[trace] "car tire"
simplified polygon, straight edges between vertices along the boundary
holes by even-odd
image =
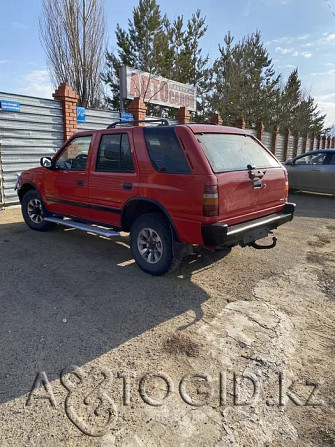
[[[149,213],[140,216],[134,222],[131,228],[130,235],[130,245],[133,257],[140,268],[144,271],[154,276],[158,276],[174,270],[178,266],[181,259],[176,255],[174,231],[165,216],[159,213]]]
[[[46,210],[45,206],[39,193],[31,190],[27,192],[24,196],[22,200],[21,206],[22,212],[23,217],[27,225],[32,229],[38,231],[46,231],[50,229],[55,226],[55,224],[44,220],[44,217],[48,214]]]

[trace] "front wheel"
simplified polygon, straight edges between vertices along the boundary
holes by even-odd
[[[134,259],[142,270],[152,275],[157,276],[173,270],[178,264],[180,260],[176,255],[175,244],[175,240],[171,226],[165,217],[159,213],[149,213],[143,215],[136,219],[131,228],[130,235],[130,246]]]
[[[45,221],[44,218],[46,216],[46,212],[45,207],[41,198],[38,192],[34,190],[35,191],[28,191],[23,197],[21,206],[22,210],[22,214],[24,219],[26,223],[31,229],[39,231],[45,231],[53,227],[55,224]]]

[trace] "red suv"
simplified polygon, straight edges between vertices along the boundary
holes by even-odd
[[[42,157],[40,167],[23,172],[16,182],[24,219],[30,228],[43,231],[60,224],[108,236],[118,235],[120,231],[130,232],[130,244],[133,256],[141,269],[153,275],[160,275],[172,269],[184,255],[192,253],[194,244],[212,249],[229,249],[235,245],[271,248],[276,244],[276,237],[270,245],[258,245],[256,241],[265,237],[281,224],[292,220],[295,206],[288,202],[288,182],[286,170],[270,152],[254,137],[244,130],[207,124],[170,125],[162,119],[158,125],[137,126],[115,123],[104,130],[81,132],[74,135],[63,145],[53,158]]]

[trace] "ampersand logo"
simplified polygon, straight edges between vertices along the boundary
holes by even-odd
[[[85,422],[75,409],[76,404],[78,407],[78,394],[83,394],[83,385],[88,376],[81,368],[73,365],[65,369],[61,373],[61,383],[68,392],[65,402],[65,410],[68,417],[73,424],[83,433],[89,436],[96,437],[100,437],[106,434],[107,430],[114,426],[117,420],[118,415],[117,408],[114,402],[101,387],[109,385],[113,382],[113,373],[107,368],[100,369],[103,379],[92,391],[85,395],[82,400],[86,408],[94,408],[93,415],[99,419],[99,421],[94,420],[94,425]],[[102,418],[104,423],[101,426],[99,423]]]

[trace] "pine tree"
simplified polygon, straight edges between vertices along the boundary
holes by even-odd
[[[198,41],[204,36],[207,29],[205,19],[201,17],[201,13],[198,9],[185,24],[183,16],[177,17],[172,24],[166,16],[162,14],[156,0],[140,0],[138,6],[134,8],[132,20],[128,20],[128,30],[122,30],[118,24],[116,33],[117,45],[117,53],[107,52],[107,70],[104,76],[105,83],[110,86],[113,96],[106,101],[115,109],[119,108],[120,101],[119,94],[119,66],[125,65],[179,82],[199,86],[204,77],[205,67],[208,61],[208,57],[202,57],[202,51]],[[160,108],[149,104],[148,113],[158,113]],[[174,116],[175,111],[167,110],[166,115]]]
[[[249,35],[244,37],[241,42],[233,45],[234,39],[229,32],[224,39],[224,46],[219,45],[220,57],[214,61],[212,73],[213,79],[210,101],[212,107],[220,113],[225,123],[233,125],[238,118],[244,118],[248,126],[253,126],[260,120],[268,127],[273,124],[273,107],[277,102],[280,77],[275,75],[272,62],[261,40],[260,31]]]
[[[275,124],[283,130],[290,129],[291,133],[305,135],[309,133],[320,133],[323,127],[325,115],[320,115],[313,98],[304,92],[299,78],[297,69],[293,70],[283,88],[280,87],[281,75],[276,75],[271,59],[261,40],[261,36],[258,31],[245,37],[241,41],[233,45],[233,38],[229,32],[225,37],[223,46],[219,45],[220,57],[216,59],[211,70],[212,82],[210,87],[209,102],[212,109],[218,111],[226,124],[234,125],[238,118],[244,118],[247,126],[253,128],[257,122],[262,122],[267,130],[271,130]]]
[[[296,67],[289,76],[286,84],[282,90],[280,100],[280,113],[278,119],[279,124],[282,129],[289,129],[291,133],[295,135],[299,134],[304,136],[313,133],[319,133],[323,130],[325,115],[320,115],[313,98],[302,90],[302,85],[298,75],[298,70]]]
[[[172,57],[172,52],[169,48],[169,24],[166,18],[161,15],[160,7],[155,0],[140,0],[138,6],[134,8],[132,20],[128,19],[128,31],[121,28],[118,23],[116,33],[117,49],[117,54],[111,52],[107,52],[107,69],[104,75],[104,82],[111,87],[112,94],[112,98],[106,98],[106,100],[114,109],[118,109],[120,105],[119,88],[119,69],[121,65],[127,65],[140,70],[148,72],[152,74],[160,74],[169,68]]]

